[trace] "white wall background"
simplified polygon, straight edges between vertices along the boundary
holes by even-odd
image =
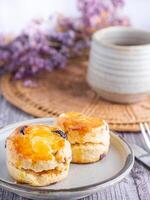
[[[76,0],[0,0],[0,32],[16,32],[20,31],[23,27],[25,27],[32,18],[41,17],[47,18],[50,14],[57,12],[63,13],[67,15],[69,15],[76,16],[78,13],[76,7]],[[124,11],[124,13],[128,15],[131,19],[134,26],[142,28],[150,31],[150,0],[126,0],[126,5]]]

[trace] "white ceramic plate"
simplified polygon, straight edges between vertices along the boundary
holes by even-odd
[[[0,130],[0,186],[12,192],[19,194],[19,195],[33,199],[58,199],[60,200],[75,199],[90,195],[95,192],[113,184],[121,180],[129,173],[132,168],[134,161],[134,156],[132,150],[128,144],[113,133],[111,133],[111,142],[110,149],[108,155],[104,159],[93,164],[71,164],[69,175],[65,180],[55,184],[45,187],[32,187],[28,185],[24,184],[18,184],[9,176],[6,165],[5,144],[6,137],[18,126],[31,123],[35,123],[52,124],[56,121],[52,118],[40,118],[38,119],[28,120],[10,125]]]

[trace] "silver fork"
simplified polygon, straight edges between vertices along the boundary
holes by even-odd
[[[150,129],[147,122],[143,122],[145,123],[140,123],[140,126],[143,137],[147,146],[150,152]]]

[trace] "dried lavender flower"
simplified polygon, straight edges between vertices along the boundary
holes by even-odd
[[[36,75],[38,73],[43,70],[46,70],[50,72],[56,68],[64,68],[68,60],[71,56],[81,56],[85,49],[89,48],[91,38],[91,34],[98,29],[111,25],[128,25],[129,21],[127,17],[120,16],[120,10],[124,5],[124,0],[77,0],[77,6],[81,15],[76,18],[71,18],[60,16],[56,17],[56,25],[51,29],[47,28],[49,23],[51,23],[52,17],[51,17],[49,22],[39,19],[33,20],[29,26],[19,35],[12,40],[7,35],[7,38],[0,34],[0,65],[3,65],[3,72],[9,72],[13,73],[15,79],[27,79],[24,84],[26,86],[31,86],[32,84],[29,78]]]

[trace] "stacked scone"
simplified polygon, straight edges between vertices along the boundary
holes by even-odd
[[[71,113],[62,114],[58,117],[57,122],[58,126],[59,126],[66,132],[68,140],[71,144],[72,154],[72,162],[77,163],[89,163],[97,161],[103,158],[107,153],[109,149],[110,138],[108,125],[105,121],[98,118],[90,117],[83,115],[79,113],[75,113],[71,112]]]
[[[27,183],[34,186],[42,186],[57,182],[65,178],[68,174],[69,167],[71,159],[71,150],[70,143],[66,140],[66,136],[64,132],[57,127],[48,126],[44,125],[30,125],[24,126],[18,128],[8,137],[6,142],[7,156],[7,164],[10,175],[16,180],[21,183]]]

